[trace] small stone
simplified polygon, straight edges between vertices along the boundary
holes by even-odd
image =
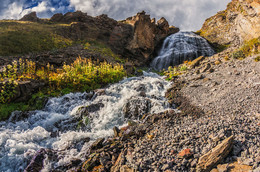
[[[115,138],[116,137],[119,137],[120,130],[115,126],[113,129],[114,133]]]
[[[164,171],[168,169],[169,168],[169,164],[164,164],[161,169]]]
[[[194,159],[191,163],[191,167],[196,167],[197,161],[197,159]]]
[[[242,164],[250,166],[252,166],[254,161],[253,160],[252,158],[249,158],[245,159],[242,163]]]
[[[227,172],[229,165],[230,164],[220,164],[216,166],[218,167],[217,168],[219,172]]]
[[[178,156],[182,158],[187,158],[191,156],[192,156],[193,152],[192,154],[191,149],[186,149],[182,150],[181,152],[179,152]]]

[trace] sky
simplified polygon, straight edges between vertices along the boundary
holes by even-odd
[[[168,20],[169,24],[178,27],[182,30],[190,31],[194,31],[199,30],[206,19],[220,11],[225,9],[227,5],[231,0],[0,0],[0,19],[19,19],[23,16],[33,11],[37,12],[38,17],[43,18],[50,18],[53,14],[57,13],[61,13],[72,12],[78,10],[85,12],[92,16],[95,16],[103,14],[107,14],[108,16],[117,20],[122,20],[134,15],[138,12],[143,10],[153,18],[160,19],[161,17],[165,17]]]

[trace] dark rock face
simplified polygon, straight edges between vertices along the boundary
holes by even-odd
[[[33,158],[30,163],[24,171],[25,172],[39,171],[42,170],[43,166],[44,166],[44,162],[43,161],[45,158],[45,156],[47,153],[45,149],[41,149],[38,151],[37,152]]]
[[[222,44],[231,44],[235,46],[241,45],[245,40],[249,40],[260,36],[260,20],[259,16],[260,14],[259,7],[260,9],[260,4],[258,0],[232,0],[228,5],[226,10],[219,12],[215,15],[206,20],[203,26],[199,32],[204,37],[213,43]]]
[[[19,84],[18,85],[15,89],[15,93],[12,98],[8,101],[13,102],[21,102],[26,101],[30,99],[32,94],[33,93],[40,88],[44,87],[45,85],[45,83],[40,81],[21,81],[17,83]],[[5,84],[3,82],[0,82],[0,87]]]
[[[166,37],[171,34],[175,33],[179,31],[179,29],[174,27],[170,28],[168,23],[165,18],[161,18],[156,24],[155,19],[151,19],[149,14],[147,16],[145,12],[141,12],[135,16],[131,17],[120,23],[115,27],[110,37],[109,43],[112,47],[116,47],[117,52],[120,53],[127,54],[135,58],[140,61],[145,62],[147,61],[154,51],[154,48]]]
[[[40,20],[37,16],[36,12],[32,12],[24,16],[19,20],[22,21],[28,21],[35,22],[39,22]]]
[[[146,113],[148,113],[151,107],[151,100],[147,98],[141,97],[132,97],[126,104],[123,110],[125,115],[125,118],[134,119],[139,118]]]
[[[135,16],[129,18],[123,21],[118,22],[115,20],[110,18],[105,14],[95,17],[88,16],[87,14],[80,11],[75,12],[69,12],[64,15],[60,14],[55,14],[49,21],[55,22],[72,23],[70,29],[61,32],[66,36],[76,40],[81,39],[85,39],[87,38],[92,39],[99,40],[109,45],[113,51],[125,57],[131,58],[140,62],[144,64],[147,61],[154,51],[154,48],[165,38],[169,35],[175,33],[179,31],[179,29],[174,27],[170,27],[166,19],[162,17],[156,24],[155,19],[151,19],[149,15],[144,12],[139,13]]]
[[[89,16],[88,14],[80,11],[74,12],[69,12],[63,15],[62,13],[55,14],[48,20],[42,20],[37,17],[36,12],[33,12],[29,14],[24,16],[20,21],[29,21],[47,23],[70,23],[69,27],[60,28],[56,31],[62,36],[76,41],[81,40],[96,40],[108,45],[114,52],[120,55],[125,58],[128,58],[140,65],[145,64],[153,53],[156,46],[161,43],[164,38],[171,34],[175,33],[179,31],[179,29],[174,27],[170,27],[166,19],[162,18],[156,23],[155,19],[151,19],[144,11],[139,13],[135,16],[129,18],[123,21],[117,21],[111,18],[104,14],[96,17]],[[60,59],[54,59],[56,63],[62,63],[62,61],[57,61]]]

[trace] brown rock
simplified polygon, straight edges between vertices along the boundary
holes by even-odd
[[[122,165],[124,166],[120,167],[120,172],[136,172],[136,170],[132,168],[127,166],[128,165]]]
[[[36,12],[32,12],[24,16],[19,20],[22,21],[28,21],[35,22],[39,22],[40,20],[37,16]]]
[[[190,68],[194,68],[200,64],[201,62],[202,61],[206,58],[203,56],[201,56],[197,58],[192,61],[190,65]]]
[[[109,42],[111,46],[116,49],[116,51],[122,54],[126,54],[130,55],[135,58],[144,62],[149,58],[154,51],[154,48],[166,37],[171,34],[175,33],[179,31],[179,29],[174,27],[170,28],[168,23],[166,19],[162,18],[155,24],[155,19],[151,19],[149,14],[148,16],[144,11],[139,13],[135,16],[127,18],[123,23],[120,23],[116,26],[111,34]]]
[[[225,158],[229,153],[231,150],[233,143],[234,137],[232,136],[228,137],[230,138],[225,139],[222,143],[218,145],[210,151],[201,157],[200,156],[199,161],[197,165],[196,171],[199,172],[205,172],[209,171]]]
[[[125,153],[123,150],[119,155],[115,163],[111,168],[110,171],[113,172],[120,172],[121,169],[120,169],[123,165],[125,161]]]
[[[95,150],[101,148],[105,139],[103,138],[99,138],[101,139],[97,139],[90,147],[91,150]]]
[[[192,154],[191,149],[186,149],[182,150],[181,152],[179,152],[178,156],[182,158],[187,158],[193,155],[193,152]]]
[[[259,19],[260,11],[260,5],[259,0],[242,0],[244,1],[236,0],[232,0],[227,6],[226,10],[219,12],[215,15],[206,20],[202,27],[200,31],[201,36],[202,36],[209,40],[210,42],[220,44],[224,44],[241,45],[245,40],[249,40],[260,36],[260,17]]]

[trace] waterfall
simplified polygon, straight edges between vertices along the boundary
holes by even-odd
[[[152,61],[151,66],[154,69],[160,71],[158,70],[168,69],[169,66],[172,66],[180,64],[186,61],[194,60],[196,58],[200,56],[212,56],[214,53],[214,51],[206,40],[192,32],[178,32],[178,33],[171,35],[164,40],[163,44],[158,56]]]
[[[58,155],[53,161],[46,159],[44,168],[48,171],[67,164],[74,158],[84,160],[88,148],[95,139],[112,135],[114,126],[124,126],[127,122],[126,118],[137,119],[141,117],[136,114],[137,109],[139,115],[146,113],[155,113],[164,111],[170,107],[164,96],[166,90],[170,87],[170,83],[157,74],[144,72],[143,76],[124,79],[120,82],[112,85],[105,89],[90,93],[72,93],[56,98],[51,98],[47,103],[44,109],[30,112],[20,117],[24,113],[14,112],[8,121],[0,122],[0,171],[18,172],[24,170],[36,152],[42,148],[52,150]],[[90,142],[85,141],[90,139]]]

